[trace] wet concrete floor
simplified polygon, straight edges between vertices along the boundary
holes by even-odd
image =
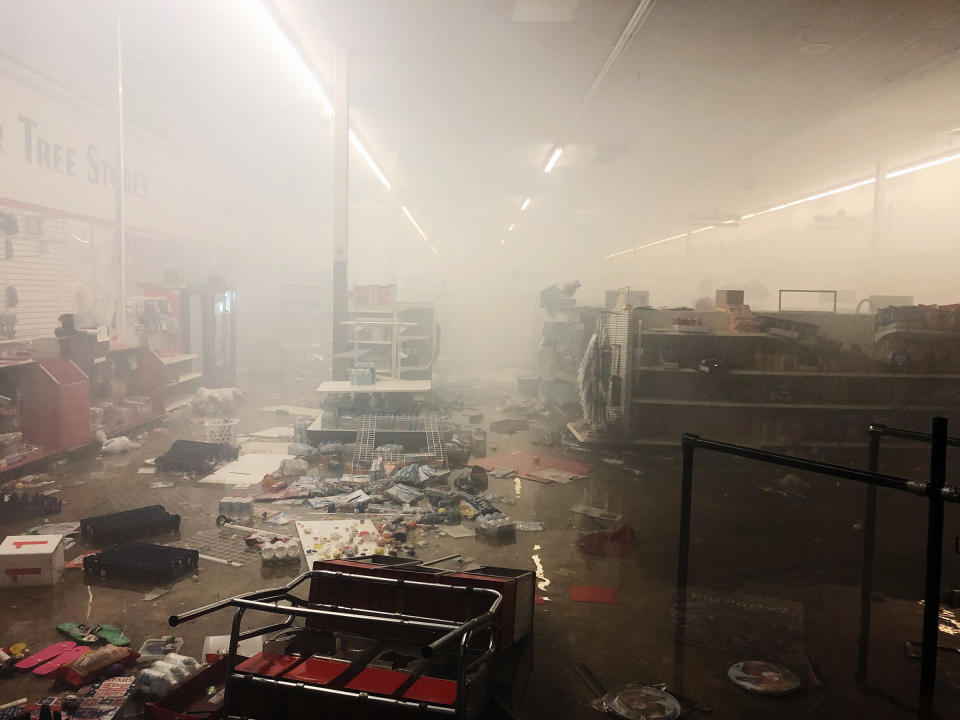
[[[666,683],[713,711],[689,717],[738,718],[916,718],[920,663],[904,655],[904,640],[920,640],[925,504],[921,499],[881,490],[874,613],[866,688],[856,684],[863,488],[805,475],[801,498],[761,490],[785,472],[703,456],[698,459],[693,510],[690,586],[729,596],[753,595],[801,604],[805,641],[802,665],[791,665],[806,686],[799,693],[777,699],[752,695],[734,686],[726,677],[727,666],[739,660],[772,658],[692,645],[675,646],[672,611],[675,589],[680,476],[679,453],[668,449],[646,455],[641,478],[598,462],[587,479],[563,485],[491,478],[490,490],[503,498],[501,509],[516,519],[544,521],[543,532],[518,532],[514,543],[496,544],[479,537],[456,539],[425,532],[419,554],[424,560],[459,552],[466,558],[493,565],[544,570],[539,592],[549,600],[535,608],[533,672],[517,717],[597,718],[591,692],[573,668],[584,662],[609,689],[632,682]],[[170,634],[167,616],[246,591],[281,585],[306,568],[263,569],[255,556],[239,569],[201,560],[199,571],[164,587],[165,593],[148,601],[153,584],[85,585],[82,570],[67,570],[56,587],[5,591],[0,610],[1,644],[23,641],[36,650],[59,640],[54,626],[63,621],[118,624],[132,639],[134,649],[146,638]],[[57,522],[156,503],[182,516],[181,539],[214,530],[219,498],[234,491],[174,475],[136,474],[145,459],[160,455],[177,438],[202,439],[202,427],[183,409],[144,436],[142,448],[120,457],[73,459],[49,471],[62,489],[63,513],[47,520]],[[611,528],[570,513],[573,504],[599,506],[621,514],[637,535],[636,547],[622,558],[584,555],[575,544],[582,531]],[[308,384],[247,381],[248,397],[239,412],[241,433],[293,422],[259,409],[277,403],[314,404]],[[461,379],[446,386],[471,406],[453,419],[464,422],[471,412],[484,412],[483,425],[498,417],[496,407],[515,401],[513,384]],[[960,718],[960,654],[941,651],[936,713],[941,718]],[[204,636],[228,634],[231,614],[223,611],[178,627],[185,654],[199,656]],[[42,697],[55,691],[50,682],[27,674],[0,680],[0,704],[21,697]],[[953,538],[960,534],[960,512],[948,506],[943,588],[960,587],[960,561],[953,551]],[[545,456],[564,452],[531,445],[529,433],[488,435],[489,454],[526,449]],[[619,604],[571,603],[568,592],[571,585],[613,586]],[[2,534],[16,534],[44,519],[30,518],[0,526]],[[885,469],[921,477],[923,470],[914,462]],[[174,487],[150,489],[156,480],[170,480]],[[959,644],[960,636],[944,635],[941,644]],[[67,553],[68,559],[87,548],[81,543]],[[814,687],[810,667],[821,684]]]

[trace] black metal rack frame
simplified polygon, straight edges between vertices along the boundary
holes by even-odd
[[[492,657],[496,649],[496,625],[493,619],[502,601],[502,594],[497,590],[323,570],[313,570],[302,574],[283,587],[256,591],[240,595],[170,617],[169,624],[174,626],[228,607],[237,607],[232,624],[227,662],[227,681],[224,698],[224,719],[243,718],[231,712],[230,680],[242,682],[246,681],[283,688],[289,691],[352,699],[377,705],[391,706],[460,718],[465,717],[467,708],[465,687],[467,676]],[[454,645],[457,656],[457,698],[454,707],[442,706],[370,694],[236,672],[237,649],[240,641],[288,628],[300,617],[308,619],[356,622],[398,628],[411,628],[444,634],[421,647],[421,656],[431,659],[440,651]],[[492,602],[486,611],[463,622],[406,614],[400,606],[393,612],[347,606],[336,603],[311,603],[291,593],[304,582],[323,576],[334,578],[339,582],[354,582],[397,586],[401,606],[404,587],[416,587],[447,592],[489,596]],[[243,615],[248,610],[287,615],[284,621],[240,632]],[[468,658],[468,651],[474,633],[489,631],[489,643],[477,657]]]
[[[703,438],[686,432],[682,439],[682,473],[679,551],[677,571],[676,626],[675,640],[679,649],[685,637],[687,588],[688,583],[694,450],[701,449],[854,481],[867,485],[867,512],[864,528],[864,563],[861,599],[861,642],[858,669],[866,672],[866,640],[869,634],[870,611],[869,602],[875,528],[876,490],[878,486],[908,492],[928,499],[925,599],[923,623],[923,644],[921,660],[920,707],[921,716],[932,715],[932,701],[936,680],[937,639],[938,635],[944,513],[944,502],[960,502],[960,487],[945,485],[947,445],[960,446],[960,439],[947,437],[947,418],[934,417],[930,434],[872,425],[870,429],[870,470],[866,471]],[[883,435],[931,443],[930,482],[920,482],[877,472],[879,457],[879,439]]]

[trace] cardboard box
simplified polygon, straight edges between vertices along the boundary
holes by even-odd
[[[0,587],[49,586],[56,584],[60,580],[64,567],[64,550],[63,535],[20,535],[6,537],[0,545]]]

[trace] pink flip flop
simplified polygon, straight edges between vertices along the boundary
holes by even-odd
[[[76,647],[76,643],[69,641],[65,641],[54,644],[35,653],[21,660],[14,665],[19,669],[28,670],[48,661],[58,656],[66,651]]]
[[[42,665],[33,669],[32,673],[41,676],[46,676],[55,673],[64,666],[85,655],[92,652],[91,648],[84,646],[77,646],[67,650],[63,653]]]

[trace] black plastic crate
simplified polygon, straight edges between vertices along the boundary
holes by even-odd
[[[178,532],[180,524],[180,516],[169,514],[162,505],[153,505],[134,509],[81,519],[81,535],[83,539],[97,543],[120,542],[163,532]]]
[[[19,518],[41,515],[57,514],[61,512],[62,505],[61,500],[51,495],[47,496],[40,493],[30,494],[22,492],[15,492],[11,494],[0,493],[0,518],[4,519],[12,517]]]
[[[109,549],[98,554],[85,557],[83,563],[85,574],[103,580],[124,579],[154,583],[172,580],[197,568],[199,554],[197,550],[151,544],[134,543]]]

